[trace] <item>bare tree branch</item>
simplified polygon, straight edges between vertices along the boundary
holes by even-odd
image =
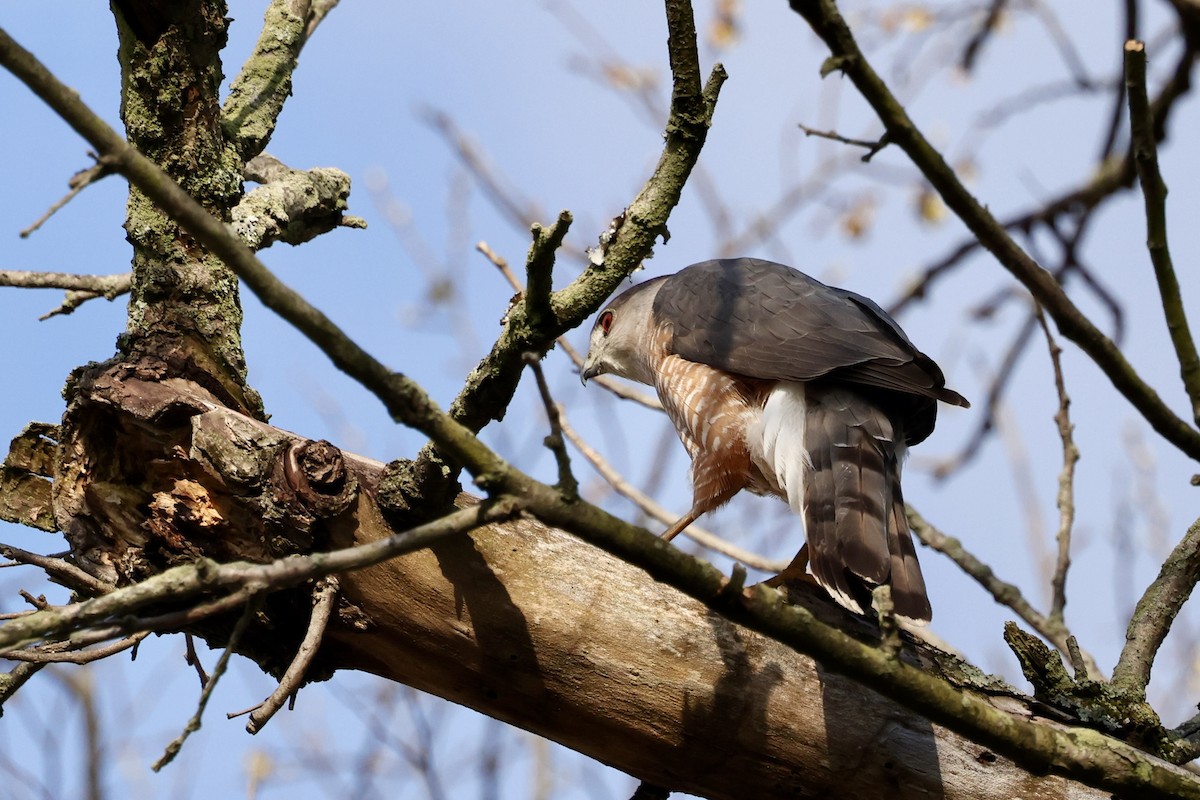
[[[259,606],[259,598],[251,598],[239,618],[230,635],[228,643],[218,660],[209,679],[201,692],[195,712],[185,726],[184,730],[178,737],[168,744],[162,756],[151,766],[156,773],[172,761],[180,751],[190,734],[200,729],[202,716],[216,684],[224,673],[229,661]]]
[[[1126,642],[1113,673],[1113,684],[1137,696],[1144,697],[1155,657],[1181,608],[1190,596],[1200,578],[1200,519],[1189,527],[1183,538],[1167,558],[1158,575],[1138,601],[1126,631]]]
[[[292,76],[298,61],[299,54],[309,35],[311,0],[273,0],[266,11],[263,26],[254,50],[232,82],[229,93],[221,112],[221,125],[226,135],[236,148],[244,163],[260,153],[272,136],[280,113],[287,99],[292,93]],[[322,18],[329,9],[322,9]]]
[[[1019,588],[998,578],[991,568],[965,549],[961,541],[943,533],[928,522],[911,506],[905,506],[910,526],[922,543],[944,554],[993,596],[997,603],[1009,607],[1023,620],[1065,655],[1069,655],[1068,639],[1072,636],[1062,619],[1050,618],[1037,611],[1023,596]],[[1094,659],[1086,652],[1081,655],[1090,675],[1098,677],[1101,673]]]
[[[1057,535],[1057,552],[1056,565],[1051,583],[1052,595],[1049,619],[1062,624],[1066,599],[1065,585],[1070,562],[1070,540],[1075,517],[1074,484],[1075,465],[1081,456],[1073,438],[1073,428],[1069,414],[1070,399],[1066,392],[1061,362],[1061,350],[1050,331],[1043,312],[1038,307],[1036,316],[1046,338],[1053,369],[1055,385],[1059,403],[1055,418],[1063,452],[1063,463],[1058,480],[1056,501],[1060,517]],[[1068,635],[1067,641],[1068,647],[1075,639]]]
[[[1156,137],[1146,86],[1146,56],[1143,42],[1131,40],[1125,43],[1125,85],[1128,96],[1133,156],[1142,187],[1147,225],[1147,246],[1157,282],[1169,333],[1179,362],[1181,378],[1192,406],[1193,417],[1200,425],[1200,358],[1190,331],[1167,241],[1166,202],[1167,189],[1158,166]]]
[[[321,642],[338,594],[339,584],[337,576],[329,576],[319,581],[313,593],[313,610],[309,625],[296,654],[274,692],[257,708],[251,714],[245,730],[254,735],[261,730],[279,710],[287,699],[294,696],[301,686],[309,666]]]
[[[849,77],[882,120],[893,142],[900,146],[970,230],[1033,295],[1055,321],[1061,333],[1079,345],[1159,434],[1193,459],[1200,460],[1200,432],[1177,416],[1139,375],[1116,346],[1073,303],[1056,280],[1021,249],[989,211],[964,187],[955,172],[924,136],[863,54],[833,0],[790,0],[790,6],[807,21],[833,53],[826,67],[839,70]]]
[[[19,232],[20,238],[27,238],[35,232],[58,211],[66,205],[76,196],[90,185],[113,173],[112,167],[101,160],[97,160],[97,163],[76,173],[68,182],[69,190],[65,196],[53,204],[44,214],[28,227]]]

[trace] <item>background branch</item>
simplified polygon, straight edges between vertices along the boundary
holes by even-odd
[[[1138,41],[1128,41],[1125,45],[1125,86],[1128,97],[1133,158],[1142,187],[1147,225],[1147,246],[1153,267],[1170,336],[1179,362],[1182,381],[1192,406],[1193,417],[1200,425],[1200,357],[1190,331],[1168,245],[1166,215],[1166,201],[1167,189],[1158,166],[1156,137],[1146,86],[1146,56],[1144,44]]]
[[[804,18],[828,46],[832,54],[829,66],[846,74],[878,114],[893,142],[900,146],[969,229],[1030,292],[1055,321],[1061,333],[1079,345],[1159,434],[1192,458],[1200,461],[1200,432],[1178,417],[1139,375],[1114,344],[1071,301],[1057,281],[1021,249],[988,210],[965,187],[945,160],[921,133],[898,100],[868,62],[833,0],[791,0],[790,7]]]

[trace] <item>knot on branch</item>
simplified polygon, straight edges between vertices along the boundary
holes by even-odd
[[[1006,622],[1004,630],[1004,639],[1017,658],[1027,680],[1034,686],[1034,698],[1050,707],[1065,714],[1072,720],[1125,740],[1158,755],[1164,755],[1170,745],[1167,734],[1157,715],[1147,703],[1143,695],[1123,690],[1108,682],[1090,679],[1085,671],[1077,667],[1075,677],[1069,675],[1059,655],[1036,637],[1021,630],[1014,622]]]
[[[334,516],[345,510],[353,499],[358,487],[357,480],[348,470],[340,450],[326,440],[293,442],[282,457],[285,478],[300,504],[315,514],[322,517]]]
[[[434,518],[453,506],[456,498],[462,490],[453,470],[439,457],[431,446],[426,445],[415,460],[401,459],[390,462],[385,468],[379,482],[376,499],[392,525],[402,529]]]

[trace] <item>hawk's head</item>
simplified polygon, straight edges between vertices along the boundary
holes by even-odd
[[[583,382],[598,375],[607,373],[631,379],[649,385],[653,385],[653,373],[647,357],[653,351],[648,340],[658,329],[653,307],[654,299],[667,275],[637,284],[614,298],[600,313],[592,329],[588,354],[580,374]]]

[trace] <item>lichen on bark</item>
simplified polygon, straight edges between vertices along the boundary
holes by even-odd
[[[189,0],[183,3],[145,4],[115,3],[122,70],[121,114],[130,143],[156,163],[219,220],[229,222],[232,210],[242,197],[242,160],[221,130],[219,92],[223,76],[220,53],[227,40],[226,6],[222,0]],[[127,327],[118,344],[122,357],[131,361],[148,357],[190,374],[206,373],[220,395],[256,416],[262,416],[261,400],[246,384],[246,366],[239,334],[242,317],[236,274],[210,253],[138,189],[131,186],[125,227],[133,252],[133,277]]]

